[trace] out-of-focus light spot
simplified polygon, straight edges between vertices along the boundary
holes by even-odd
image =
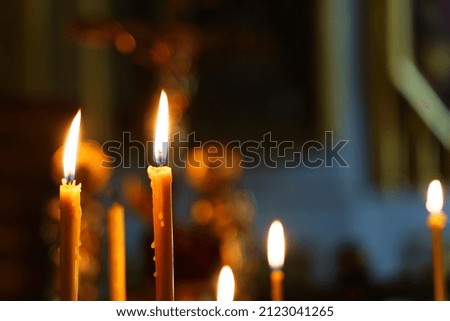
[[[213,218],[214,212],[214,208],[211,202],[206,200],[200,200],[196,202],[195,202],[193,206],[192,205],[191,213],[193,217],[193,218],[198,224],[205,225],[209,223],[210,223]]]
[[[169,60],[171,56],[171,50],[168,44],[164,42],[161,42],[156,44],[151,52],[152,53],[152,57],[153,59],[156,64],[166,64]]]
[[[123,54],[129,54],[135,50],[136,46],[136,42],[134,38],[130,33],[123,31],[124,32],[119,32],[115,38],[115,46],[117,50]]]

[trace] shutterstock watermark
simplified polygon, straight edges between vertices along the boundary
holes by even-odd
[[[211,168],[227,167],[229,168],[237,166],[248,169],[264,166],[270,168],[293,168],[302,167],[314,169],[321,167],[350,167],[340,153],[350,140],[339,140],[335,141],[333,132],[325,131],[323,141],[313,140],[307,141],[300,146],[296,146],[294,141],[278,141],[272,139],[272,133],[268,132],[262,136],[260,140],[234,140],[225,144],[216,140],[202,141],[197,140],[194,131],[182,138],[180,133],[176,133],[171,137],[169,145],[163,148],[169,152],[170,166],[181,168],[201,166]],[[101,165],[108,168],[145,168],[150,164],[155,164],[152,141],[143,142],[132,139],[130,132],[123,132],[121,141],[114,140],[105,142],[102,147],[102,151],[107,160],[103,161]]]

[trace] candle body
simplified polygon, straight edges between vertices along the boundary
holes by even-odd
[[[82,214],[81,209],[80,202],[81,184],[76,185],[76,181],[68,184],[64,178],[60,187],[60,299],[76,301],[78,298],[78,286],[79,264],[80,255],[79,254],[81,221]]]
[[[274,301],[282,301],[283,299],[283,290],[284,272],[280,270],[273,270],[270,275],[271,283],[271,300]]]
[[[110,299],[113,301],[126,301],[126,256],[125,237],[124,214],[124,209],[119,203],[114,203],[109,210],[107,219],[109,252],[109,283]]]
[[[174,301],[174,275],[173,252],[173,230],[172,207],[172,173],[171,168],[166,166],[160,167],[156,167],[148,166],[148,175],[151,181],[152,196],[153,204],[153,216],[154,242],[152,246],[155,251],[155,265],[156,299],[160,301]]]
[[[442,231],[446,224],[446,214],[442,213],[434,213],[429,215],[428,220],[428,225],[431,231],[432,237],[432,252],[433,268],[434,290],[435,301],[442,301],[446,300],[446,282],[444,266],[444,255],[442,235]]]

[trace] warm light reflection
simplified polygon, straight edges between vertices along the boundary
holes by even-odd
[[[439,180],[433,180],[430,184],[428,189],[426,206],[427,210],[431,213],[439,213],[442,211],[443,205],[443,192],[441,184]]]
[[[270,267],[274,270],[278,270],[283,268],[285,256],[285,243],[283,226],[280,221],[276,220],[271,224],[268,235],[267,248],[267,254]]]
[[[65,179],[69,182],[74,180],[75,176],[76,163],[78,148],[79,132],[80,128],[81,114],[81,110],[79,110],[73,120],[68,134],[66,140],[64,148],[63,161],[64,175]]]
[[[165,163],[167,155],[168,148],[169,132],[169,121],[168,100],[167,96],[164,90],[162,90],[160,98],[156,125],[156,129],[154,143],[154,156],[155,162],[161,165]]]
[[[136,46],[136,42],[134,37],[129,33],[125,31],[122,31],[117,34],[114,41],[115,46],[117,50],[123,54],[129,54],[135,50]]]
[[[235,284],[233,272],[229,266],[224,266],[221,270],[219,277],[217,289],[217,301],[227,302],[228,301],[233,301],[234,297]]]

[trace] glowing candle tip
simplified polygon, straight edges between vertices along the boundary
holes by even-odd
[[[73,120],[67,136],[64,148],[63,159],[64,177],[68,183],[74,181],[75,177],[76,162],[78,149],[79,134],[81,118],[81,110],[79,110]]]
[[[169,121],[168,100],[167,95],[164,90],[162,90],[160,98],[157,119],[156,125],[156,129],[154,143],[154,158],[156,163],[160,165],[164,164],[166,160],[168,151],[169,131]]]
[[[267,254],[270,267],[274,270],[279,270],[283,268],[285,257],[285,246],[284,231],[283,226],[280,221],[276,220],[271,224],[268,235]]]
[[[229,266],[224,266],[221,270],[219,277],[217,289],[217,301],[227,302],[232,301],[233,301],[234,297],[235,283],[233,272]]]
[[[443,193],[442,186],[439,180],[433,180],[429,185],[427,196],[426,209],[431,213],[439,213],[442,211],[444,199],[443,201]]]

